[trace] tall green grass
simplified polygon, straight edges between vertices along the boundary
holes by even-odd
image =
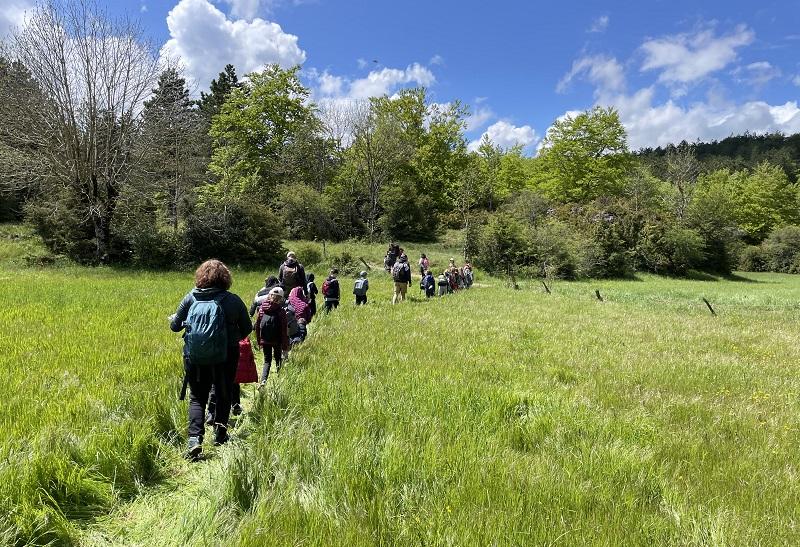
[[[514,292],[499,280],[478,278],[480,288],[427,302],[412,285],[410,302],[391,307],[391,280],[380,269],[384,247],[349,243],[326,247],[332,256],[362,256],[373,266],[368,307],[352,307],[351,276],[342,276],[343,305],[333,314],[313,321],[310,338],[258,396],[245,389],[248,412],[235,428],[235,442],[219,449],[208,448],[209,460],[194,465],[181,461],[187,407],[176,399],[181,375],[179,335],[169,332],[165,319],[191,285],[191,272],[151,273],[97,268],[21,269],[18,251],[8,250],[0,299],[0,428],[0,544],[164,545],[491,544],[555,544],[782,545],[799,543],[798,381],[800,278],[780,275],[751,275],[735,280],[680,280],[643,276],[636,280],[553,284],[550,296],[533,282]],[[235,272],[234,290],[248,302],[270,268]],[[424,249],[439,270],[455,252],[443,246],[408,247],[412,264]],[[331,262],[306,265],[322,279]],[[700,298],[708,298],[719,314],[712,318]]]
[[[312,325],[314,333],[265,392],[253,401],[244,438],[226,449],[223,457],[190,470],[187,487],[140,498],[90,535],[95,543],[183,545],[189,542],[247,545],[407,544],[462,545],[581,544],[736,545],[785,545],[800,542],[797,525],[800,491],[797,475],[799,356],[797,307],[800,280],[790,276],[758,275],[737,281],[692,281],[645,277],[637,281],[557,284],[548,296],[534,286],[515,292],[498,283],[433,301],[416,300],[391,307],[389,277],[373,275],[370,304],[362,309],[347,305]],[[720,315],[712,317],[700,299],[707,296]],[[600,289],[605,301],[596,301],[594,288]]]

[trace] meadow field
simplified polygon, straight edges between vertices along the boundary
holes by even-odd
[[[343,304],[335,313],[312,322],[310,337],[261,393],[244,388],[246,412],[236,425],[234,443],[209,451],[206,462],[184,463],[186,403],[176,400],[181,378],[180,338],[167,328],[166,318],[192,284],[191,272],[149,272],[61,265],[43,268],[26,267],[23,256],[36,253],[36,244],[15,226],[1,231],[0,368],[5,374],[0,386],[0,544],[159,545],[781,545],[800,543],[799,413],[800,277],[774,274],[740,274],[730,279],[637,277],[631,280],[552,283],[548,295],[538,282],[525,282],[515,291],[502,280],[478,276],[475,289],[426,302],[413,284],[410,302],[390,306],[390,279],[379,270],[371,272],[368,307],[351,306],[351,274],[342,275]],[[234,270],[234,290],[248,302],[274,264],[260,270]],[[327,247],[332,256],[359,257],[379,265],[384,247],[349,244]],[[457,250],[444,246],[406,246],[413,263],[422,249],[440,266]],[[325,265],[307,265],[322,281]],[[712,316],[701,299],[708,298],[718,315]]]

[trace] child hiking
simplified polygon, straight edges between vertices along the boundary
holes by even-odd
[[[337,278],[338,273],[338,269],[335,268],[330,270],[330,273],[328,277],[323,283],[322,289],[324,300],[326,313],[330,313],[331,310],[338,307],[340,298],[340,289],[339,282]]]
[[[420,283],[421,288],[425,293],[426,298],[430,298],[435,296],[436,286],[436,281],[430,270],[426,270],[425,274]]]
[[[260,385],[265,386],[270,371],[273,355],[276,363],[276,373],[280,371],[282,360],[289,348],[287,315],[283,306],[284,300],[283,290],[279,287],[274,287],[259,308],[257,322],[257,345],[263,349],[264,363]]]
[[[367,293],[369,286],[367,278],[367,271],[361,271],[358,278],[354,284],[353,293],[355,296],[355,305],[363,305],[367,303]]]
[[[312,319],[316,314],[317,310],[316,301],[316,297],[319,291],[314,281],[315,277],[313,273],[309,273],[307,277],[308,281],[306,288],[306,294],[308,298],[309,308],[309,315]]]

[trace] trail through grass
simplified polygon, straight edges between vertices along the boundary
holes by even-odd
[[[96,542],[146,544],[155,529],[159,543],[217,542],[241,545],[348,544],[571,544],[778,545],[796,543],[800,485],[797,478],[798,402],[796,311],[800,285],[793,276],[759,276],[736,282],[685,281],[654,278],[593,284],[557,284],[551,296],[535,290],[510,291],[499,284],[431,302],[418,301],[390,307],[388,279],[378,279],[371,290],[372,304],[361,310],[347,305],[316,325],[313,335],[263,397],[255,399],[247,438],[226,449],[225,457],[191,471],[190,487],[136,501],[92,536]],[[718,304],[720,315],[713,319],[699,299],[706,294]],[[594,299],[594,286],[600,287],[606,302]]]
[[[314,545],[345,544],[437,545],[532,544],[783,545],[800,543],[798,463],[798,379],[800,278],[781,275],[748,275],[732,280],[680,280],[643,276],[637,280],[553,284],[551,296],[531,281],[515,292],[499,280],[479,278],[480,288],[428,302],[412,286],[412,302],[390,306],[391,280],[380,271],[371,273],[370,305],[357,309],[351,305],[351,277],[343,276],[341,309],[312,323],[312,336],[257,398],[246,388],[248,412],[235,429],[236,441],[219,449],[207,448],[210,459],[194,466],[179,458],[185,441],[186,406],[178,400],[181,339],[166,328],[166,317],[191,285],[191,273],[154,273],[73,267],[29,269],[20,266],[20,252],[1,242],[8,259],[0,272],[6,289],[0,295],[0,370],[6,372],[0,388],[0,544],[163,545]],[[264,271],[236,271],[234,288],[247,302],[264,278]],[[380,264],[383,247],[347,244],[327,248]],[[433,247],[434,265],[445,265],[452,251]],[[712,318],[700,298],[707,297],[719,314]],[[322,282],[326,267],[310,267]]]

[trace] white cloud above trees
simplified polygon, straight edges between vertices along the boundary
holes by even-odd
[[[284,32],[278,24],[259,18],[249,21],[242,19],[232,20],[207,0],[181,0],[168,14],[167,21],[170,37],[161,50],[162,57],[179,60],[190,80],[204,89],[229,62],[235,66],[240,76],[262,68],[265,64],[274,63],[287,67],[304,63],[307,54],[298,46],[298,37]]]
[[[501,120],[488,127],[481,137],[469,143],[468,147],[471,151],[475,151],[479,148],[480,143],[484,136],[487,136],[492,143],[504,149],[508,149],[515,146],[520,145],[525,149],[528,150],[539,142],[540,138],[532,127],[528,125],[516,126],[507,121]]]
[[[659,70],[658,82],[684,84],[695,82],[724,68],[737,59],[737,49],[752,43],[755,38],[755,33],[745,25],[739,25],[730,33],[718,37],[714,28],[706,28],[695,32],[672,35],[645,41],[640,48],[645,56],[640,70],[644,71]]]
[[[311,71],[310,76],[316,80],[318,85],[315,94],[319,98],[358,100],[392,94],[405,85],[423,86],[428,87],[436,82],[435,76],[431,70],[418,63],[413,63],[404,69],[392,68],[387,67],[369,72],[365,77],[352,79],[343,76],[333,75],[326,71],[319,73]]]
[[[638,50],[645,54],[640,72],[657,74],[655,82],[633,91],[627,90],[626,64],[611,56],[599,54],[579,57],[557,85],[557,91],[564,93],[575,80],[586,80],[594,86],[594,105],[616,107],[628,133],[629,146],[634,149],[657,146],[688,140],[713,140],[748,131],[757,133],[774,132],[794,133],[800,131],[800,111],[797,100],[789,100],[782,104],[772,104],[759,100],[739,102],[726,98],[726,89],[720,78],[729,77],[735,83],[760,87],[781,76],[781,70],[767,61],[759,61],[734,68],[715,77],[711,76],[736,62],[738,49],[753,43],[756,34],[744,25],[738,25],[730,33],[718,34],[713,26],[693,32],[646,40]],[[686,96],[690,88],[705,85],[705,98],[688,100]]]
[[[589,30],[590,33],[601,33],[605,31],[608,27],[610,22],[609,16],[603,15],[594,20]]]

